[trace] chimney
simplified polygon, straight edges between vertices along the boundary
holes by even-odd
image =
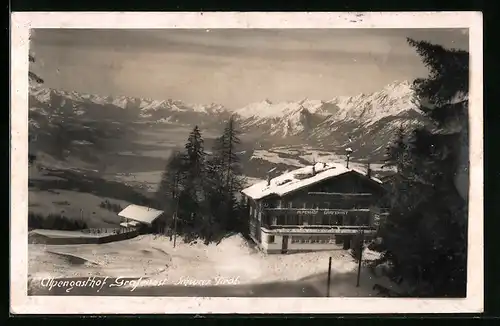
[[[267,174],[267,186],[270,186],[271,180],[270,174]]]
[[[367,174],[366,174],[368,178],[371,178],[372,174],[372,169],[371,171],[370,163],[368,163],[367,166]]]
[[[315,176],[316,174],[316,170],[315,165],[317,164],[313,163],[312,168],[312,175]]]

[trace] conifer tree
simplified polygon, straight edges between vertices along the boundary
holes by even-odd
[[[407,161],[407,148],[405,136],[405,130],[403,126],[400,126],[397,131],[394,141],[387,147],[386,151],[385,166],[388,167],[394,167],[398,173],[399,172],[402,171],[404,166]]]
[[[204,150],[204,142],[199,127],[197,125],[190,134],[187,142],[185,146],[185,151],[183,156],[182,183],[183,190],[180,194],[179,203],[179,209],[182,214],[182,218],[192,230],[193,234],[200,235],[207,233],[208,224],[205,206],[206,202],[205,184],[206,180],[206,154]]]
[[[220,172],[222,169],[222,165],[218,156],[211,155],[207,161],[207,170],[205,188],[206,186],[207,202],[209,218],[209,223],[211,231],[211,235],[215,235],[222,231],[226,228],[220,217],[225,213],[222,209],[225,198],[224,189],[224,182],[222,174]]]
[[[169,158],[166,164],[155,198],[155,203],[158,209],[164,210],[163,219],[161,222],[164,226],[169,226],[171,227],[173,215],[177,207],[177,200],[182,188],[181,187],[181,178],[183,170],[183,165],[182,167],[183,159],[182,155],[179,151],[175,151]]]
[[[467,230],[466,226],[467,204],[459,195],[454,183],[454,176],[458,167],[459,141],[462,133],[467,132],[468,52],[459,50],[448,49],[422,41],[408,39],[408,43],[415,48],[430,72],[428,78],[414,80],[415,92],[419,100],[419,108],[434,124],[407,131],[406,135],[399,134],[396,140],[388,149],[388,161],[396,165],[398,170],[391,193],[392,198],[391,212],[381,227],[381,234],[383,241],[383,261],[389,261],[393,267],[395,274],[413,286],[410,294],[416,296],[464,296],[466,285],[466,266]]]
[[[212,169],[217,173],[217,177],[218,183],[214,186],[219,187],[215,192],[223,199],[215,209],[218,213],[217,220],[227,229],[232,230],[238,227],[238,204],[236,196],[242,188],[243,184],[242,171],[240,160],[237,154],[238,150],[237,147],[241,142],[233,115],[228,121],[221,136],[216,141],[213,156],[211,160]]]

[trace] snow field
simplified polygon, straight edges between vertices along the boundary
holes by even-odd
[[[148,277],[154,279],[167,280],[167,284],[176,284],[181,278],[204,279],[212,279],[216,277],[237,278],[240,284],[259,282],[291,281],[327,271],[329,256],[334,255],[334,269],[340,273],[355,269],[356,265],[345,251],[321,252],[284,255],[267,255],[250,247],[240,235],[234,235],[223,240],[219,245],[211,244],[207,246],[201,243],[191,245],[183,243],[179,238],[175,249],[167,237],[156,237],[152,235],[145,235],[133,239],[105,244],[65,245],[29,245],[29,275],[33,278],[45,277],[49,272],[52,277],[102,276],[119,277]]]

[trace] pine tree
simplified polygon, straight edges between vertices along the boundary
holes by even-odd
[[[410,131],[403,138],[400,133],[394,143],[389,146],[387,156],[389,162],[396,165],[398,170],[392,189],[391,211],[380,230],[383,241],[383,261],[389,261],[393,267],[395,274],[414,286],[411,295],[420,296],[465,296],[466,280],[466,267],[467,229],[466,224],[467,204],[459,195],[454,183],[454,176],[458,166],[459,140],[462,133],[467,132],[468,52],[458,50],[450,50],[425,42],[408,39],[409,44],[415,48],[430,71],[429,78],[415,80],[414,88],[420,104],[421,111],[433,122],[432,126],[419,127]]]
[[[214,186],[219,188],[214,190],[217,196],[222,198],[219,204],[212,210],[218,212],[216,217],[220,224],[228,230],[233,230],[238,228],[239,221],[238,218],[238,204],[236,196],[243,186],[242,170],[240,160],[237,154],[237,148],[241,143],[239,136],[239,132],[236,127],[236,123],[233,115],[228,121],[221,136],[216,141],[211,162],[212,169],[217,176],[214,175],[217,182]]]
[[[400,126],[398,129],[393,143],[389,144],[386,150],[385,167],[395,167],[397,172],[401,172],[406,164],[407,160],[407,148],[405,136],[405,130],[403,126]]]
[[[187,142],[185,146],[185,151],[183,157],[183,167],[182,171],[181,182],[183,189],[179,197],[179,216],[181,216],[187,227],[191,228],[193,236],[200,236],[204,237],[208,232],[208,226],[209,224],[207,220],[205,184],[206,180],[206,154],[204,150],[204,142],[199,128],[196,126],[190,134]]]
[[[223,205],[225,199],[224,188],[224,182],[223,175],[219,172],[223,169],[220,159],[220,157],[212,155],[207,161],[207,171],[205,187],[206,187],[207,203],[209,210],[209,223],[212,237],[223,231],[226,228],[220,218],[224,214]]]
[[[175,151],[169,158],[167,162],[158,188],[155,197],[155,204],[158,209],[164,210],[163,219],[161,222],[163,226],[168,226],[172,227],[172,218],[177,208],[178,197],[181,191],[181,178],[183,171],[183,156],[179,151]]]

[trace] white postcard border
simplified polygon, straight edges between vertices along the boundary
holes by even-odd
[[[71,314],[210,313],[459,313],[483,311],[484,278],[483,243],[483,102],[482,14],[478,12],[425,12],[365,13],[243,13],[232,12],[178,13],[147,13],[129,12],[125,13],[85,12],[16,12],[11,15],[11,181],[10,227],[11,245],[10,284],[11,314]],[[27,296],[27,228],[26,217],[28,213],[28,68],[29,33],[30,28],[136,28],[140,29],[165,28],[379,28],[469,28],[471,81],[470,86],[470,162],[468,276],[467,299],[335,298],[236,298],[168,297],[40,296]]]

